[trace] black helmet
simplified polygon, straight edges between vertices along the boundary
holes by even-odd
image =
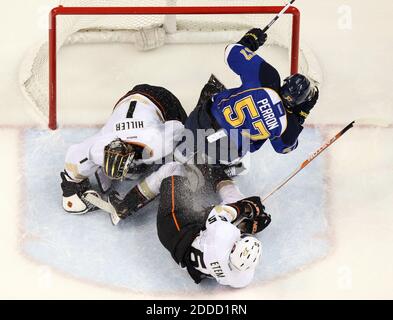
[[[306,101],[308,97],[312,94],[313,90],[310,80],[306,76],[299,74],[295,74],[286,78],[282,87],[281,88],[281,96],[287,106],[292,107],[299,105]]]

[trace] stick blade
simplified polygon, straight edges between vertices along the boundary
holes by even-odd
[[[356,120],[355,123],[359,125],[374,126],[376,127],[387,128],[391,126],[391,123],[387,120],[380,118],[374,118],[370,117],[372,118],[361,118]]]
[[[109,213],[112,223],[115,227],[120,221],[120,219],[118,216],[114,207],[109,203],[101,199],[94,195],[89,193],[85,193],[84,195],[84,199],[93,205],[102,210],[108,213]]]

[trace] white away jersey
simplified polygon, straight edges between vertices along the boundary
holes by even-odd
[[[191,259],[194,263],[199,265],[195,268],[203,273],[214,277],[218,283],[236,288],[241,288],[250,284],[253,278],[255,270],[251,269],[241,272],[229,266],[229,257],[235,242],[241,239],[241,233],[239,229],[230,222],[235,218],[233,211],[234,209],[227,206],[217,206],[211,212],[206,222],[206,230],[202,231],[192,244]]]
[[[71,146],[68,151],[66,157],[66,170],[71,177],[76,180],[82,180],[94,174],[98,168],[102,166],[103,162],[105,146],[117,138],[119,138],[129,143],[144,147],[144,152],[143,159],[138,161],[137,164],[150,164],[159,160],[172,153],[176,144],[176,140],[180,140],[184,129],[183,124],[179,121],[165,121],[159,109],[147,98],[139,94],[135,94],[128,97],[119,102],[112,114],[102,129],[95,135],[78,144]]]

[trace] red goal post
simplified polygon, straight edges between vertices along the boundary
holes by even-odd
[[[215,15],[238,14],[277,14],[285,7],[281,6],[244,6],[240,7],[236,6],[228,7],[66,7],[60,6],[51,10],[50,15],[49,42],[49,128],[53,130],[57,129],[57,17],[64,15]],[[291,7],[284,13],[292,16],[291,62],[291,74],[298,73],[300,42],[300,11],[295,7]],[[266,26],[255,26],[262,28]]]

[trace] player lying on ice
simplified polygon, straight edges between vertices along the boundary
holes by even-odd
[[[91,192],[98,195],[91,187],[89,178],[95,175],[102,193],[106,193],[111,188],[112,180],[120,180],[128,178],[134,178],[150,169],[164,158],[172,153],[177,142],[182,136],[187,115],[178,99],[170,92],[164,88],[147,85],[138,85],[118,101],[112,114],[104,126],[98,133],[82,142],[71,146],[68,150],[65,161],[65,170],[61,173],[63,196],[63,207],[66,212],[73,214],[83,214],[95,208],[83,198],[84,192]],[[127,205],[127,210],[118,214],[123,218],[122,214],[127,215],[129,210],[136,210],[152,200],[157,194],[149,188],[149,176],[132,189],[124,198],[123,206]],[[113,197],[115,202],[117,197],[114,193]]]
[[[213,75],[203,89],[197,107],[192,111],[184,127],[193,131],[194,136],[205,133],[197,129],[214,129],[218,140],[217,144],[228,145],[235,157],[242,157],[248,152],[252,153],[260,149],[266,141],[270,140],[271,144],[276,152],[285,154],[290,152],[298,146],[298,138],[303,129],[303,123],[317,102],[319,95],[319,91],[306,76],[299,74],[293,75],[285,79],[282,86],[279,72],[261,57],[254,52],[266,42],[267,36],[261,29],[256,28],[251,30],[237,43],[227,46],[225,52],[225,60],[229,67],[240,77],[242,84],[239,88],[226,89]],[[204,146],[190,146],[194,149],[206,154],[209,145],[206,141]],[[226,155],[213,155],[216,159],[220,159],[230,163],[233,159]],[[249,139],[245,145],[244,138]],[[215,150],[220,150],[219,145]]]
[[[173,258],[181,267],[186,268],[190,276],[196,283],[200,283],[204,278],[211,278],[223,285],[239,288],[249,285],[254,277],[255,269],[260,259],[262,248],[261,242],[252,235],[262,231],[271,223],[270,215],[266,213],[259,197],[245,198],[220,166],[212,167],[204,166],[203,172],[205,176],[210,176],[210,182],[222,201],[220,205],[210,207],[204,210],[195,210],[194,204],[201,195],[199,190],[193,192],[191,183],[187,176],[181,175],[175,175],[165,178],[161,184],[160,195],[160,203],[157,218],[157,229],[159,238],[164,247],[170,252]],[[179,173],[182,168],[178,168]]]

